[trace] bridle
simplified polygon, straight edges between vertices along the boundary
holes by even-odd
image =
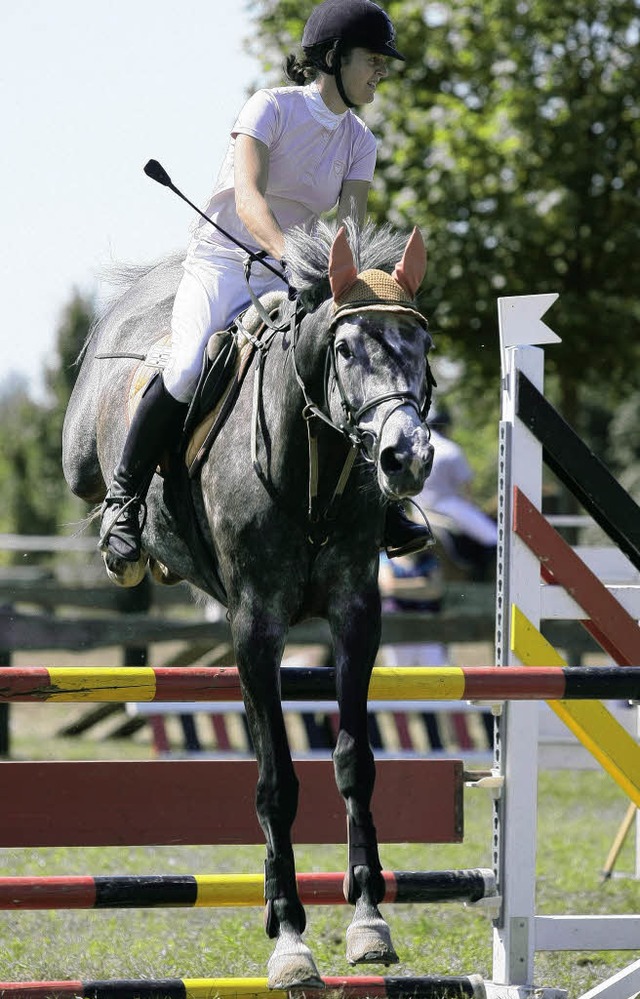
[[[364,459],[375,464],[378,460],[380,443],[386,423],[396,410],[409,406],[415,410],[421,422],[425,421],[430,408],[432,392],[435,382],[427,359],[426,362],[426,383],[424,396],[420,400],[413,391],[405,390],[383,393],[368,399],[356,409],[349,399],[337,361],[337,344],[336,339],[337,327],[340,316],[338,315],[332,324],[333,333],[327,353],[327,370],[325,374],[325,407],[328,408],[329,387],[332,379],[338,392],[343,419],[338,425],[332,422],[333,426],[359,447]],[[396,405],[389,408],[385,414],[377,434],[369,429],[363,429],[360,425],[361,418],[371,410],[386,402],[395,401]],[[373,443],[371,447],[366,447],[365,437],[371,438]]]
[[[246,332],[240,319],[238,331],[250,340],[257,349],[254,376],[251,446],[253,469],[270,493],[273,488],[259,458],[258,447],[264,366],[266,356],[277,332],[290,331],[290,353],[294,374],[304,400],[302,417],[306,423],[309,461],[308,488],[308,540],[315,545],[325,545],[328,539],[326,531],[318,532],[318,526],[334,519],[336,506],[344,493],[356,459],[360,454],[368,463],[377,463],[382,435],[388,419],[399,409],[409,406],[425,421],[429,411],[433,389],[437,385],[427,359],[424,397],[418,398],[414,392],[403,390],[381,393],[356,407],[350,399],[341,376],[337,358],[337,331],[341,319],[353,312],[383,310],[398,314],[411,313],[426,330],[428,321],[418,312],[381,299],[363,303],[361,309],[337,308],[329,328],[330,340],[326,354],[323,382],[323,398],[320,404],[313,399],[299,367],[297,354],[301,324],[307,312],[299,299],[290,302],[289,308],[274,317],[268,314],[249,285],[251,261],[247,262],[245,273],[251,298],[268,333],[259,339]],[[331,497],[323,510],[319,510],[319,431],[322,423],[343,436],[350,446]],[[389,409],[377,433],[361,426],[362,417],[383,403],[396,401]],[[337,422],[330,414],[330,395],[333,384],[337,389],[342,417]]]

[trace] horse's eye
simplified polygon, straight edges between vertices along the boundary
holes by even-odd
[[[345,340],[341,340],[336,343],[336,353],[347,360],[353,356],[352,352],[348,344]]]

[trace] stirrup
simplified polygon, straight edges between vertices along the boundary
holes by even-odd
[[[428,519],[421,507],[413,500],[409,498],[408,502],[416,509],[422,518],[423,524],[417,523],[404,516],[405,523],[402,524],[402,534],[395,537],[394,542],[385,535],[383,547],[388,558],[393,558],[416,554],[435,548],[437,542]]]
[[[415,554],[432,549],[436,546],[436,541],[432,534],[422,528],[420,536],[417,532],[415,537],[402,543],[394,545],[386,545],[384,549],[385,553],[389,559]]]

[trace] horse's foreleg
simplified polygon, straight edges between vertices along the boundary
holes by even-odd
[[[266,840],[267,854],[265,864],[265,928],[269,937],[277,941],[268,965],[268,988],[284,989],[299,987],[322,988],[323,984],[310,951],[301,939],[307,920],[298,895],[291,829],[296,814],[298,801],[298,783],[292,763],[280,699],[279,671],[284,638],[269,633],[269,627],[260,627],[259,616],[254,613],[251,617],[251,629],[236,629],[236,649],[247,718],[255,749],[258,766],[256,802],[257,815]]]
[[[340,730],[333,758],[337,785],[346,802],[348,826],[348,864],[344,882],[345,899],[355,907],[353,919],[347,931],[347,958],[350,963],[396,963],[398,958],[392,943],[389,928],[377,908],[384,896],[385,888],[379,856],[376,832],[370,808],[375,779],[375,763],[368,736],[367,709],[368,686],[380,636],[380,607],[377,592],[368,599],[341,611],[333,632],[336,655],[337,677],[337,694],[340,711]]]
[[[268,963],[268,987],[275,989],[291,989],[296,987],[323,988],[323,983],[310,950],[301,938],[307,922],[297,891],[295,861],[288,831],[292,823],[295,810],[280,807],[279,798],[288,799],[289,806],[297,802],[297,782],[294,776],[290,780],[280,771],[280,788],[268,785],[272,782],[260,778],[258,786],[258,816],[267,840],[267,856],[265,862],[265,928],[268,936],[277,942]]]

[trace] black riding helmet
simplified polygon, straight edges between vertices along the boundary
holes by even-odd
[[[314,9],[305,26],[302,39],[302,47],[308,58],[324,72],[336,76],[336,82],[341,98],[348,107],[356,106],[348,98],[344,90],[341,73],[341,55],[346,47],[360,47],[404,61],[404,56],[395,48],[396,34],[392,23],[385,11],[371,0],[325,0]],[[314,60],[314,48],[333,42],[334,66],[327,65],[326,51],[319,61]]]

